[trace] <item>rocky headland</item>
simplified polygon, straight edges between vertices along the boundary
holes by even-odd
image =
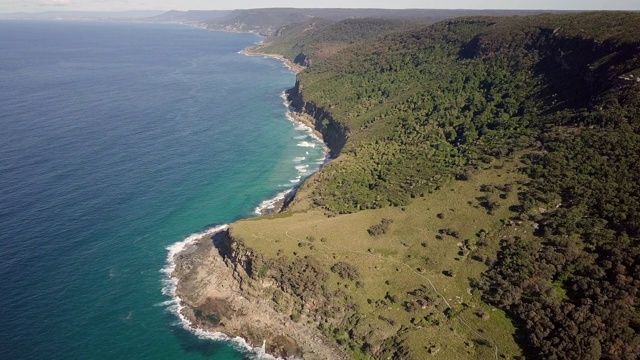
[[[296,321],[274,309],[272,299],[265,296],[262,289],[275,285],[268,281],[254,280],[251,275],[253,271],[251,267],[256,258],[252,251],[230,237],[227,229],[216,233],[202,236],[174,257],[175,267],[171,275],[177,282],[176,293],[180,306],[181,315],[194,327],[204,331],[222,333],[231,337],[240,337],[256,348],[263,348],[266,353],[281,358],[326,359],[347,359],[345,353],[318,331],[300,320]]]
[[[288,59],[281,55],[277,54],[264,53],[260,52],[259,44],[254,47],[250,47],[242,50],[240,53],[244,55],[251,56],[258,56],[274,58],[281,61],[291,70],[296,74],[304,70],[304,66],[302,66]]]

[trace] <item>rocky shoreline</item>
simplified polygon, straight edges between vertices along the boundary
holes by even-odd
[[[347,359],[348,357],[337,345],[322,335],[319,330],[300,322],[293,321],[286,315],[278,312],[272,307],[270,298],[262,298],[260,289],[272,285],[250,278],[241,264],[233,259],[247,254],[239,253],[227,230],[222,230],[216,233],[204,235],[191,243],[173,257],[174,267],[171,276],[176,282],[175,295],[179,303],[180,315],[194,328],[212,333],[221,333],[231,337],[242,337],[252,347],[263,350],[267,354],[281,358],[324,359]],[[237,252],[231,255],[228,251]]]
[[[193,329],[213,334],[223,334],[232,338],[239,337],[243,339],[260,354],[267,354],[278,358],[317,359],[349,359],[346,353],[334,342],[328,339],[315,327],[300,321],[293,321],[289,315],[274,310],[272,299],[261,290],[275,285],[267,280],[255,280],[250,275],[241,260],[251,256],[250,251],[234,241],[225,227],[215,232],[206,233],[191,241],[169,260],[173,267],[170,276],[175,284],[175,297],[178,304],[179,316]],[[260,215],[282,212],[295,195],[295,188],[282,196],[276,196],[267,207],[257,209]],[[314,135],[322,141],[322,134],[315,129],[314,122],[310,116],[290,110],[287,114],[293,122],[299,122],[310,128]],[[297,73],[304,68],[278,55],[257,53],[249,48],[240,53],[252,56],[266,56],[276,58],[282,61],[293,71]]]
[[[260,56],[273,58],[277,59],[281,61],[292,71],[296,74],[304,70],[304,67],[291,61],[283,56],[278,54],[273,54],[263,53],[259,52],[259,43],[257,46],[251,47],[246,48],[240,51],[240,54],[251,56]]]

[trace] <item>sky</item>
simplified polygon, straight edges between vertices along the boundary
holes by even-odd
[[[208,0],[0,0],[0,13],[21,12],[66,11],[113,11],[136,10],[212,10],[258,8],[272,7],[325,8],[329,7],[340,8],[386,8],[393,9],[412,8],[435,9],[534,9],[557,10],[640,10],[640,0],[487,0],[336,0],[236,0],[232,1]]]

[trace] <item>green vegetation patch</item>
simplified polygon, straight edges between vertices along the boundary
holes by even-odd
[[[517,191],[506,192],[496,213],[491,215],[476,201],[467,200],[482,196],[481,186],[490,183],[502,189],[522,182],[525,178],[519,168],[524,165],[517,161],[502,161],[497,169],[489,165],[471,180],[451,182],[429,196],[416,200],[404,208],[387,208],[329,217],[319,211],[297,212],[290,216],[241,221],[232,225],[231,234],[263,257],[267,269],[266,278],[274,278],[272,292],[283,291],[301,300],[297,306],[280,308],[285,313],[320,329],[341,344],[356,358],[422,357],[435,352],[444,359],[484,359],[493,357],[497,345],[498,352],[512,357],[521,353],[513,338],[515,329],[503,312],[486,304],[471,284],[480,280],[480,274],[487,269],[485,263],[472,256],[481,238],[503,227],[506,219],[515,214],[509,209],[518,203]],[[313,263],[318,281],[313,284],[317,290],[301,293],[289,285],[309,282],[312,273],[295,268],[300,261]],[[371,224],[381,224],[383,219],[393,219],[393,223],[384,234],[373,237],[367,232]],[[488,249],[498,250],[498,242],[483,245]],[[451,229],[450,234],[441,236],[440,229]],[[445,218],[438,218],[439,213],[447,213]]]

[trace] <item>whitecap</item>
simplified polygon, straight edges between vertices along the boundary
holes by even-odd
[[[306,147],[315,148],[316,144],[311,142],[303,141],[299,143],[298,142],[297,146],[302,147]]]
[[[287,108],[287,112],[286,114],[287,118],[291,121],[293,121],[293,120],[289,114],[290,114],[291,106],[291,100],[290,102],[287,98],[287,94],[283,91],[280,96],[283,100],[283,102],[282,104]]]
[[[164,307],[173,305],[177,302],[176,301],[175,299],[171,299],[158,303],[154,304],[154,306],[159,307]]]
[[[292,189],[288,189],[279,193],[274,197],[270,199],[266,200],[262,202],[254,209],[254,213],[258,214],[256,215],[260,215],[266,210],[273,210],[278,202],[284,200],[287,195],[292,191]]]
[[[300,182],[302,177],[303,176],[299,175],[294,179],[288,180],[293,184],[295,184]]]
[[[306,157],[295,157],[293,160],[293,162],[297,162],[298,163],[302,161],[306,160]]]

